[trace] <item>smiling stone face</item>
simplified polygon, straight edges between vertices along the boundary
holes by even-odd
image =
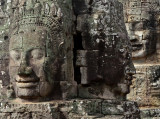
[[[125,22],[127,30],[131,43],[133,49],[133,53],[132,54],[133,60],[139,60],[148,58],[154,55],[155,55],[157,44],[159,37],[159,12],[158,14],[159,9],[159,5],[157,0],[150,1],[146,1],[136,0],[138,1],[126,0],[122,1],[120,0],[123,4],[124,10]]]
[[[72,9],[69,9],[71,5],[69,1],[65,2],[61,1],[41,0],[23,0],[19,1],[12,1],[12,6],[13,12],[11,20],[10,29],[9,27],[10,33],[9,51],[10,55],[9,72],[11,83],[11,89],[13,85],[16,98],[25,99],[24,101],[32,101],[33,98],[36,101],[43,101],[73,98],[77,95],[77,85],[74,80],[73,59],[73,30]]]
[[[48,52],[52,50],[48,47],[50,39],[47,30],[43,27],[37,26],[36,28],[28,27],[27,26],[27,30],[19,30],[19,33],[11,36],[9,48],[10,50],[10,58],[9,69],[11,81],[13,83],[14,89],[16,93],[16,96],[22,98],[34,98],[45,97],[49,95],[53,87],[53,83],[57,73],[58,68],[56,65],[57,61],[55,52]],[[48,67],[47,63],[51,61],[52,59],[52,63]],[[52,69],[49,67],[53,65]]]
[[[130,39],[133,49],[132,57],[135,59],[138,58],[142,58],[147,56],[155,52],[156,48],[156,36],[157,38],[155,31],[152,29],[150,29],[149,23],[146,21],[132,21],[134,22],[130,22],[126,23],[128,34],[130,38]]]

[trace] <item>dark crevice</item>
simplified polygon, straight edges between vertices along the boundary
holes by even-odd
[[[76,31],[76,34],[74,36],[74,49],[79,50],[84,50],[83,46],[82,45],[82,39],[81,32]]]
[[[90,6],[93,2],[93,0],[90,0],[89,3]]]
[[[92,11],[92,7],[91,6],[93,2],[93,0],[90,0],[88,4],[89,4],[88,12],[91,16]]]
[[[4,6],[5,4],[5,0],[1,0],[1,6]]]
[[[4,36],[4,40],[8,40],[10,38],[8,36]]]
[[[76,82],[78,83],[76,84],[80,84],[81,82],[81,78],[80,67],[75,67],[74,71],[75,77],[74,77]]]
[[[76,84],[80,84],[81,82],[81,76],[80,67],[76,66],[77,55],[77,51],[79,50],[83,50],[82,41],[82,37],[81,32],[80,32],[76,30],[76,33],[73,35],[74,43],[73,55],[74,55],[73,61],[74,69],[74,80],[78,83]],[[76,19],[74,23],[75,25],[75,30],[77,27],[77,18],[79,14],[82,9],[86,8],[84,1],[78,0],[73,0],[72,2],[74,10],[74,14],[76,17]],[[78,5],[78,9],[77,7]]]
[[[91,16],[92,10],[91,6],[88,10],[88,12]]]
[[[82,39],[81,32],[76,31],[76,34],[73,36],[74,40],[74,50],[73,48],[74,58],[73,60],[74,64],[74,72],[75,76],[74,74],[74,79],[79,85],[81,82],[81,78],[80,67],[77,67],[76,65],[77,51],[78,50],[83,50],[82,41]]]

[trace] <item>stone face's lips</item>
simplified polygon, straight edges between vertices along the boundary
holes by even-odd
[[[40,80],[38,78],[32,77],[18,77],[17,79],[16,77],[16,82],[20,82],[21,84],[21,82],[25,83],[30,82],[38,82]]]
[[[143,45],[142,43],[135,43],[133,44],[132,42],[132,47],[133,51],[137,51],[142,49]]]
[[[38,83],[39,82],[31,82],[23,83],[25,82],[19,83],[21,82],[16,82],[17,87],[22,88],[32,88],[37,87]]]
[[[151,95],[154,96],[159,96],[160,95],[160,91],[151,91]]]
[[[152,85],[151,90],[155,90],[156,92],[158,89],[160,94],[160,87],[153,87]]]
[[[22,88],[32,88],[37,87],[38,83],[39,83],[39,79],[38,79],[34,77],[20,77],[16,78],[16,83],[17,87]]]
[[[151,88],[151,94],[154,95],[160,95],[160,87],[156,85],[152,85]]]

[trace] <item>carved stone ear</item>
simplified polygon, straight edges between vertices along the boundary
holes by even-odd
[[[61,58],[63,58],[65,55],[65,49],[64,42],[61,42],[58,47],[58,54],[59,52],[58,56]]]

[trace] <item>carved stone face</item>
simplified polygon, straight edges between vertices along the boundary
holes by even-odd
[[[35,28],[30,26],[30,27],[23,28],[24,30],[19,29],[19,33],[11,36],[9,47],[10,57],[9,70],[11,81],[12,83],[17,97],[22,98],[37,98],[49,96],[52,90],[53,86],[54,79],[58,69],[55,65],[57,62],[54,52],[50,52],[52,48],[49,48],[49,36],[47,31],[44,27],[36,26]]]
[[[80,95],[81,97],[85,97],[89,95],[91,95],[95,98],[96,97],[107,99],[122,99],[130,91],[129,88],[131,84],[132,76],[134,73],[135,75],[135,69],[131,60],[131,55],[129,49],[129,47],[125,47],[124,43],[118,41],[122,41],[123,37],[117,36],[110,36],[110,38],[114,38],[108,42],[109,46],[105,46],[105,41],[109,40],[107,38],[104,40],[97,43],[98,48],[95,48],[96,50],[89,51],[85,50],[79,50],[77,54],[77,65],[80,66],[81,75],[81,84],[86,86],[80,89]],[[84,92],[83,88],[87,89]],[[110,46],[112,47],[110,49],[109,45]],[[88,89],[85,88],[88,86]],[[85,93],[88,91],[88,94]],[[126,40],[128,39],[123,39]]]
[[[84,87],[85,91],[81,90],[79,94],[83,97],[87,97],[87,95],[91,95],[95,98],[112,99],[123,99],[129,91],[129,87],[131,83],[132,76],[135,72],[134,66],[130,67],[132,63],[131,58],[131,48],[125,27],[123,16],[122,4],[116,1],[93,1],[89,4],[93,7],[90,14],[79,15],[77,19],[78,19],[77,26],[78,30],[81,32],[82,38],[82,46],[84,50],[77,53],[78,58],[77,63],[80,67],[82,90]],[[88,90],[88,94],[84,94],[87,92]],[[88,86],[88,89],[85,88]],[[107,7],[110,6],[112,7]]]
[[[157,66],[153,67],[155,68],[151,68],[150,81],[151,79],[150,83],[150,87],[151,95],[154,97],[158,97],[160,100],[160,68]]]
[[[142,58],[147,56],[151,54],[155,51],[156,47],[156,36],[153,29],[150,27],[147,21],[136,21],[134,22],[135,21],[127,23],[126,23],[128,34],[130,38],[131,43],[133,48],[133,52],[132,54],[133,58]]]
[[[160,97],[160,79],[158,77],[158,79],[153,81],[151,84],[151,92],[152,96],[159,97]]]

